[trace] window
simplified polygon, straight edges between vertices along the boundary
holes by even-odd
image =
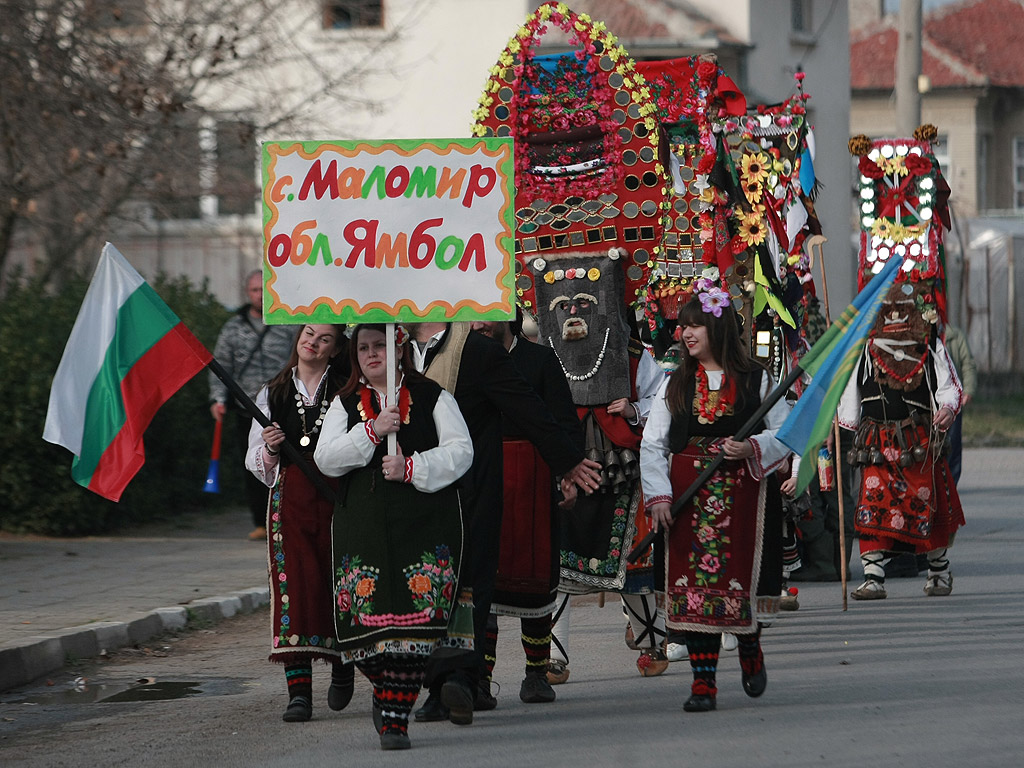
[[[324,29],[347,29],[381,27],[383,23],[383,0],[323,0],[323,23]]]
[[[813,31],[812,24],[812,12],[813,0],[791,0],[791,28],[793,32],[801,33],[810,35]]]
[[[988,209],[988,167],[990,148],[990,135],[986,134],[981,134],[978,139],[977,180],[977,210],[982,211]]]
[[[1014,210],[1024,210],[1024,136],[1018,136],[1014,138],[1013,149],[1013,183],[1014,193],[1013,204]]]
[[[938,134],[935,140],[931,142],[931,146],[933,154],[940,167],[941,172],[947,183],[951,183],[951,155],[949,143],[949,138],[947,134]]]
[[[212,190],[218,201],[218,214],[223,215],[237,214],[242,215],[253,214],[260,192],[256,180],[258,153],[254,126],[250,122],[235,120],[221,120],[216,123],[216,175]]]
[[[253,124],[234,115],[198,115],[193,112],[186,112],[174,118],[173,125],[160,137],[163,162],[149,189],[149,201],[154,217],[161,220],[208,219],[228,215],[250,215],[254,213],[260,192],[256,174],[258,155]]]

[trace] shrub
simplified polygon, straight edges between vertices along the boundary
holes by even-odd
[[[148,519],[172,516],[177,511],[204,503],[222,504],[221,498],[202,493],[212,434],[206,374],[202,371],[160,409],[145,435],[146,463],[125,491],[119,504],[112,503],[76,484],[71,477],[72,454],[42,439],[51,383],[88,286],[88,279],[79,273],[66,276],[56,293],[48,292],[41,281],[16,274],[11,276],[0,302],[0,387],[7,410],[5,417],[10,443],[0,469],[0,530],[53,535],[81,535],[97,533]],[[185,279],[160,277],[152,286],[199,339],[211,349],[228,314],[206,287],[195,288]]]

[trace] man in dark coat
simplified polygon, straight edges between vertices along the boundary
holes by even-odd
[[[563,476],[565,488],[571,482],[588,493],[600,484],[599,465],[584,458],[583,451],[554,419],[545,404],[524,379],[501,344],[470,329],[467,324],[422,323],[412,326],[414,344],[412,352],[417,368],[454,395],[472,436],[474,451],[473,465],[461,481],[461,496],[468,524],[463,582],[473,588],[476,649],[470,658],[458,657],[439,659],[428,672],[429,698],[415,716],[420,722],[448,718],[455,724],[471,724],[480,678],[486,674],[482,651],[486,640],[486,628],[495,586],[499,550],[503,486],[502,417],[514,424],[538,449],[553,473]]]
[[[522,644],[526,658],[526,673],[521,685],[520,698],[524,703],[544,703],[554,701],[555,693],[546,677],[551,645],[551,627],[559,580],[559,547],[560,533],[556,484],[540,453],[509,419],[504,419],[504,492],[500,555],[495,593],[484,651],[489,678],[495,664],[499,615],[520,617]],[[473,322],[473,329],[500,342],[509,353],[519,371],[580,449],[584,443],[582,429],[567,381],[555,354],[550,347],[529,342],[521,334],[523,316],[520,311],[512,322]],[[575,499],[575,487],[569,483],[562,506],[571,506]],[[496,702],[488,693],[487,703]]]

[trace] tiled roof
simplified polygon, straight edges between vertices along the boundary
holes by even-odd
[[[938,8],[924,15],[922,39],[922,72],[930,78],[932,88],[981,86],[988,85],[1011,87],[1024,86],[1024,50],[1019,37],[1024,29],[1024,0],[967,0]],[[854,90],[888,90],[894,87],[897,51],[896,15],[889,15],[880,22],[851,32],[851,85]]]

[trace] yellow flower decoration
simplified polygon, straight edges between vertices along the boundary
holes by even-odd
[[[508,49],[513,53],[518,53],[521,49],[520,43],[518,39],[512,39],[508,45]]]
[[[762,185],[759,183],[751,183],[747,181],[743,181],[743,190],[746,197],[751,203],[757,203],[761,201],[762,193]]]
[[[752,211],[744,216],[739,226],[739,236],[745,242],[748,247],[759,245],[765,240],[766,232],[762,218]]]
[[[741,160],[741,175],[744,180],[750,183],[757,183],[762,182],[768,177],[768,158],[764,153],[758,152],[759,153],[744,154]]]
[[[511,54],[507,51],[503,51],[499,58],[499,63],[506,67],[511,66],[513,62],[513,58]]]
[[[875,236],[885,239],[890,239],[892,235],[893,225],[888,219],[879,218],[874,220],[871,226],[871,233]]]
[[[596,281],[600,278],[601,274],[600,270],[596,267],[592,267],[587,273],[588,279],[592,281]]]
[[[569,13],[569,9],[566,3],[560,2],[556,7],[559,14],[565,15]]]
[[[472,134],[475,136],[480,137],[484,136],[486,132],[486,128],[482,125],[476,122],[472,127]]]
[[[909,171],[906,167],[904,156],[895,155],[890,158],[885,158],[879,157],[878,163],[886,174],[897,174],[903,176],[907,175]]]
[[[544,281],[549,284],[553,284],[555,281],[555,277],[553,272],[548,272],[544,274]]]

